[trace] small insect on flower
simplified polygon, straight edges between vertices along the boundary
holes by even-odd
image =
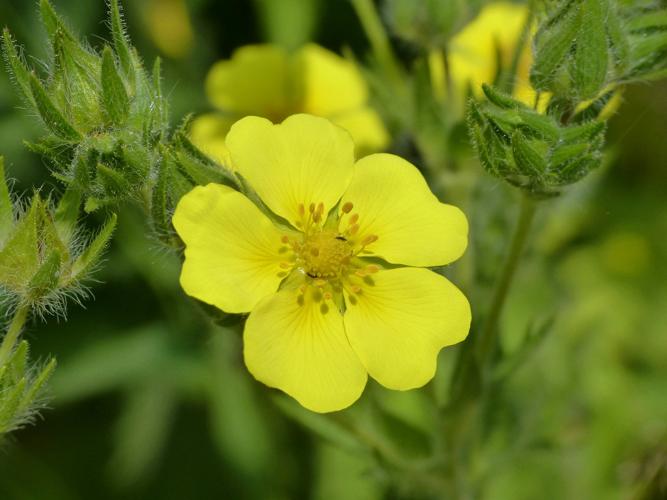
[[[391,154],[374,154],[354,162],[354,144],[349,134],[324,118],[295,114],[276,126],[265,118],[247,117],[233,125],[226,140],[236,171],[246,179],[269,210],[286,222],[278,226],[243,194],[218,184],[196,187],[179,201],[172,222],[186,246],[180,284],[189,295],[231,313],[250,313],[244,329],[244,357],[247,368],[261,382],[284,391],[312,411],[323,412],[345,409],[360,397],[369,375],[387,388],[403,390],[424,386],[435,374],[437,355],[441,348],[462,341],[468,333],[471,316],[468,300],[450,281],[424,267],[445,265],[459,258],[466,248],[468,227],[465,215],[456,207],[440,203],[430,191],[422,175],[411,163]]]

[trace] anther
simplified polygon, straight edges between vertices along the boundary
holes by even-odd
[[[321,287],[320,288],[326,285],[327,283],[327,281],[326,280],[318,279],[314,281],[314,285],[317,287]]]
[[[353,225],[357,222],[359,218],[359,214],[355,213],[356,214],[352,214],[349,220],[349,225]]]
[[[288,236],[287,235],[283,235],[281,238],[281,242],[286,244],[290,241]]]
[[[348,230],[349,234],[352,235],[356,234],[358,232],[359,228],[359,224],[353,224]]]
[[[351,287],[351,291],[356,294],[362,293],[361,292],[361,287],[357,285],[352,285]]]
[[[342,207],[342,212],[347,213],[348,213],[352,210],[353,206],[354,205],[350,202],[346,202]]]
[[[319,249],[314,247],[310,249],[311,256],[312,255],[316,257],[319,255]]]
[[[281,262],[280,265],[281,268],[284,269],[288,269],[293,265],[287,262]]]
[[[370,244],[373,243],[378,240],[378,236],[376,235],[371,235],[373,234],[366,236],[362,241],[362,245],[365,246]]]
[[[371,264],[371,265],[366,266],[365,270],[366,270],[367,273],[372,274],[376,273],[379,271],[379,267],[376,265]]]
[[[323,214],[324,210],[324,207],[323,202],[319,202],[317,206],[317,208],[316,213],[321,214]]]
[[[326,300],[330,300],[332,299],[332,295],[331,292],[325,292],[323,295],[324,299]]]
[[[311,202],[309,206],[309,213],[314,213],[315,209],[315,204]]]
[[[300,203],[298,206],[298,212],[300,216],[304,216],[305,214],[305,208],[303,203]]]

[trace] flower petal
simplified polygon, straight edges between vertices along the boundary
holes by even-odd
[[[405,390],[422,386],[432,379],[435,373],[438,352],[444,347],[462,341],[468,334],[471,318],[470,306],[464,294],[445,278],[429,270],[417,268],[400,268],[378,272],[361,284],[361,293],[352,295],[346,292],[347,309],[344,315],[345,328],[351,345],[372,377],[390,389]]]
[[[268,45],[248,45],[237,49],[229,60],[222,60],[212,66],[206,80],[206,92],[213,105],[225,111],[235,112],[241,115],[258,115],[270,117],[280,117],[288,114],[289,102],[288,88],[289,68],[289,57],[286,51],[279,46]]]
[[[225,137],[231,126],[236,120],[218,113],[206,113],[195,118],[190,127],[190,139],[200,150],[221,164],[230,167],[231,162],[228,150],[225,144]]]
[[[366,104],[368,93],[366,84],[359,70],[355,64],[320,46],[310,43],[301,48],[293,57],[294,82],[297,87],[297,94],[300,98],[300,108],[305,112],[320,116],[334,117],[339,113],[356,110]]]
[[[271,222],[253,203],[240,193],[223,185],[211,184],[196,187],[181,199],[175,211],[173,225],[186,245],[185,259],[180,278],[181,285],[187,294],[230,313],[249,312],[262,298],[276,291],[285,273],[280,267],[282,258],[280,252],[282,235]]]
[[[331,301],[315,300],[311,289],[301,296],[297,290],[286,289],[263,300],[252,312],[247,320],[244,332],[244,358],[247,367],[256,379],[271,387],[279,388],[294,398],[304,407],[317,412],[330,412],[348,407],[358,399],[363,391],[367,378],[366,371],[347,340],[340,313]],[[326,313],[321,307],[326,304]]]
[[[359,214],[357,238],[360,242],[372,235],[379,237],[376,241],[366,246],[367,254],[378,256],[392,263],[426,267],[448,264],[461,256],[467,245],[468,224],[465,215],[455,206],[440,203],[429,189],[421,173],[410,163],[397,156],[389,154],[374,154],[357,161],[351,183],[342,200],[341,207],[348,202],[353,204],[352,213]]]
[[[351,135],[354,141],[357,153],[366,153],[379,151],[386,147],[389,142],[389,135],[379,115],[371,107],[362,107],[357,110],[337,115],[331,119],[333,122],[348,131]]]
[[[227,136],[226,143],[231,155],[233,166],[251,185],[270,209],[296,226],[300,219],[298,206],[323,203],[325,214],[337,203],[348,184],[352,175],[354,160],[354,145],[349,133],[325,119],[303,114],[291,116],[277,126],[266,119],[257,117],[247,117],[234,124]]]

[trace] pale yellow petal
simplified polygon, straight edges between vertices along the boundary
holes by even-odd
[[[299,107],[303,112],[334,118],[337,114],[357,109],[366,104],[368,93],[366,83],[359,70],[355,64],[320,46],[313,44],[307,44],[293,56],[293,63],[294,81],[299,99]]]
[[[371,376],[381,384],[391,389],[405,390],[422,386],[432,379],[436,370],[437,355],[442,348],[462,341],[468,334],[471,318],[470,306],[464,294],[445,278],[429,270],[417,268],[401,268],[381,271],[361,283],[362,291],[352,296],[346,292],[347,309],[344,316],[345,327],[350,343]]]
[[[289,56],[285,50],[276,45],[248,45],[237,49],[229,60],[222,60],[212,66],[206,80],[206,92],[212,104],[225,111],[238,113],[240,115],[258,115],[276,119],[287,115],[290,103],[289,76]]]
[[[351,135],[354,141],[356,151],[358,156],[382,150],[389,144],[389,135],[378,113],[369,107],[363,107],[356,110],[338,115],[332,118],[333,122],[348,131]]]
[[[375,255],[393,263],[424,267],[444,265],[457,259],[462,255],[467,245],[468,224],[465,215],[455,206],[440,203],[431,192],[422,175],[413,165],[397,156],[389,154],[374,154],[357,161],[352,180],[342,199],[341,207],[349,202],[354,206],[349,215],[343,217],[342,228],[350,216],[358,214],[358,232],[353,236],[356,241],[361,242],[368,238],[378,237],[375,241],[366,246],[367,255]]]
[[[225,143],[225,137],[231,126],[236,120],[218,113],[206,113],[195,118],[192,122],[190,129],[190,139],[200,150],[222,165],[230,167],[230,162],[229,153]]]
[[[285,255],[281,253],[281,234],[270,221],[253,203],[240,193],[222,185],[210,184],[196,187],[181,199],[175,211],[172,223],[186,246],[185,257],[180,280],[183,288],[187,294],[230,313],[248,312],[264,297],[276,291],[284,275],[284,270],[279,266]]]
[[[256,379],[271,387],[278,388],[293,397],[304,407],[317,412],[330,412],[348,407],[358,399],[363,391],[367,378],[366,371],[350,345],[345,334],[342,317],[332,302],[313,299],[313,290],[307,290],[305,296],[294,290],[284,290],[263,300],[251,313],[246,323],[244,334],[244,357],[247,368]]]
[[[227,137],[226,143],[231,155],[233,166],[249,183],[271,210],[296,226],[300,224],[299,205],[323,204],[326,214],[338,201],[351,179],[354,163],[354,145],[349,133],[325,119],[303,114],[291,116],[279,125],[274,125],[268,120],[257,117],[247,117],[234,124]]]
[[[471,22],[452,39],[448,55],[451,79],[456,94],[463,98],[467,88],[471,86],[475,94],[481,95],[481,83],[493,83],[499,69],[497,62],[498,55],[500,55],[504,65],[509,66],[520,38],[522,30],[528,15],[528,10],[525,5],[502,1],[490,3],[482,9],[476,18]]]

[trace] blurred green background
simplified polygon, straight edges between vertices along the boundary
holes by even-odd
[[[140,215],[127,208],[94,290],[95,300],[69,308],[68,321],[33,322],[27,333],[36,357],[54,354],[59,362],[44,420],[15,434],[0,450],[0,498],[9,500],[150,499],[347,499],[414,498],[385,488],[386,482],[369,457],[344,451],[318,439],[278,411],[269,390],[254,382],[242,365],[239,333],[233,325],[212,332],[204,314],[193,322],[190,304],[178,286],[178,260],[147,239]],[[558,199],[547,203],[533,232],[533,243],[515,284],[503,322],[503,345],[510,351],[529,325],[553,321],[552,331],[504,390],[513,403],[497,416],[512,421],[515,435],[489,437],[489,456],[500,456],[484,499],[628,498],[639,479],[648,479],[667,452],[667,118],[667,84],[630,87],[609,132],[608,165]],[[348,46],[362,59],[368,46],[350,3],[336,0],[186,0],[134,0],[125,4],[130,34],[146,62],[158,55],[164,58],[165,89],[171,97],[173,124],[187,113],[208,110],[202,82],[210,65],[240,45],[269,40],[292,46],[311,39],[337,52]],[[39,135],[37,120],[22,111],[6,73],[0,74],[0,147],[17,192],[28,195],[34,185],[59,190],[39,158],[26,150],[21,141]],[[44,37],[34,2],[0,0],[0,24],[8,26],[28,53],[45,57]],[[107,37],[104,1],[57,0],[54,4],[76,30],[97,46]],[[481,189],[489,215],[507,201],[500,181],[488,180]],[[484,239],[496,238],[501,249],[508,235],[489,233]]]

